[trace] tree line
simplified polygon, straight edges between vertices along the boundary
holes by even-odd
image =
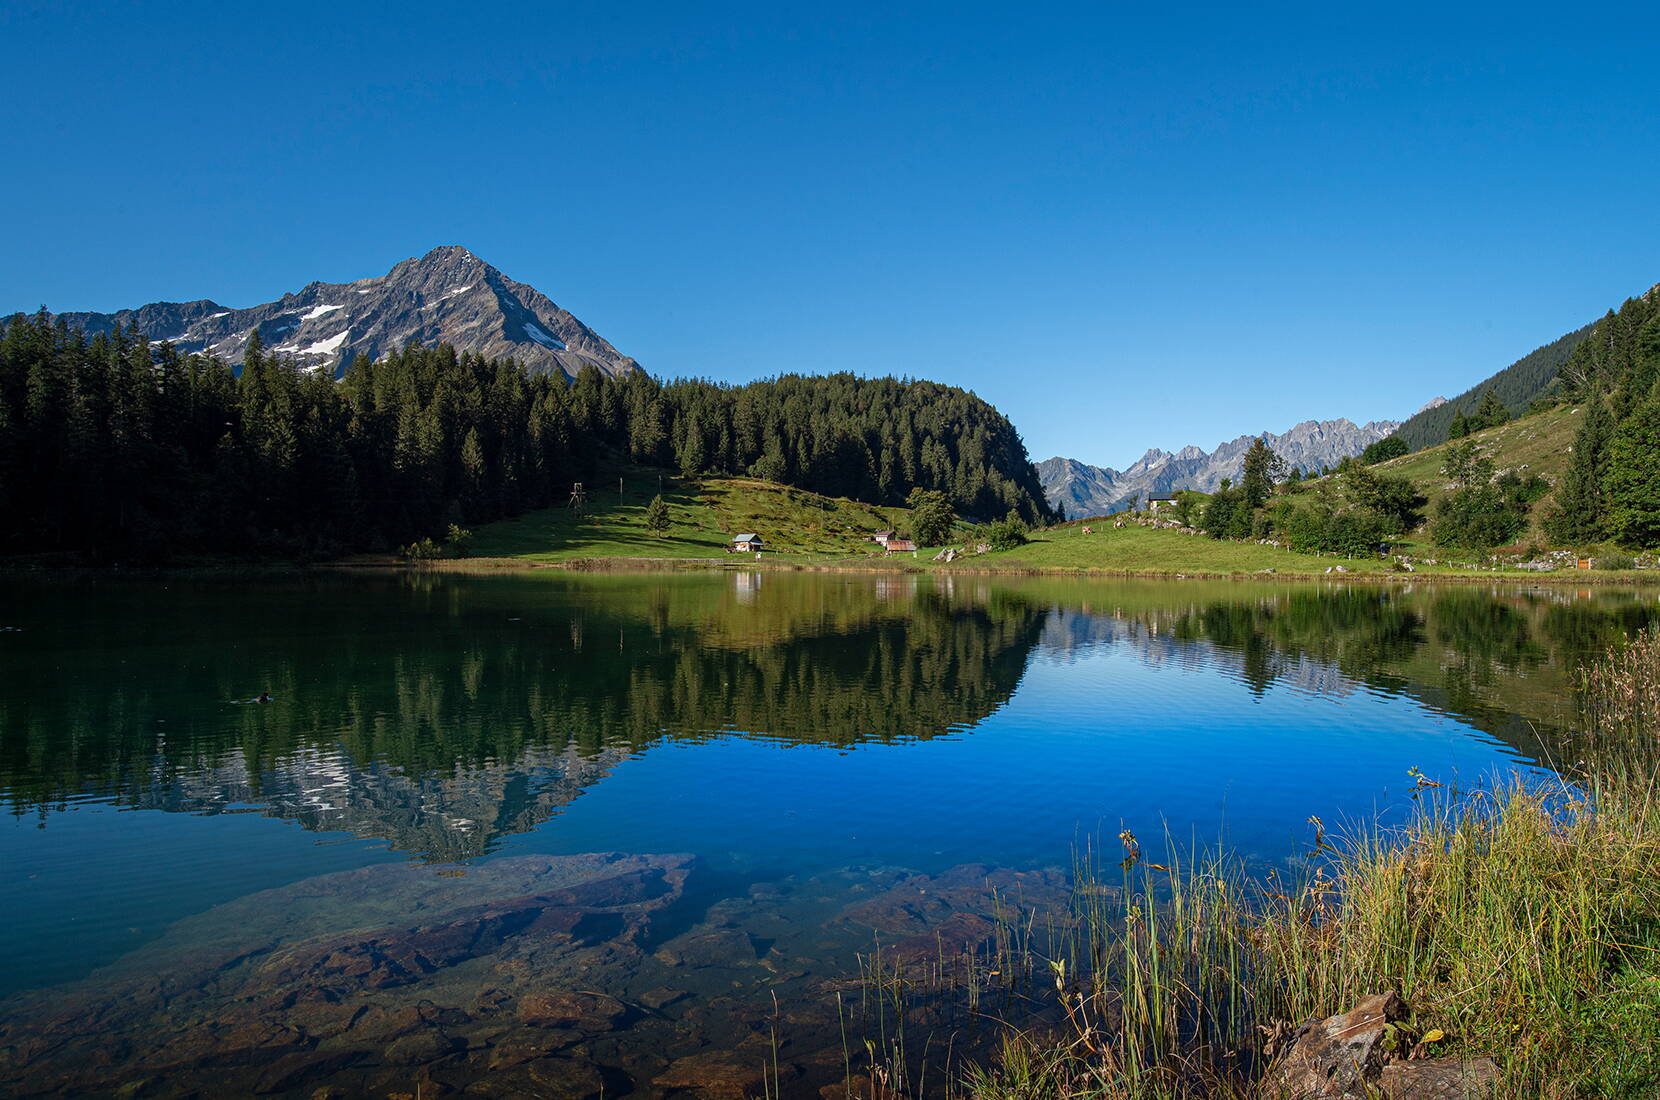
[[[1006,417],[970,392],[936,383],[888,378],[783,376],[733,387],[695,379],[662,383],[639,370],[614,378],[589,367],[568,384],[561,376],[530,373],[515,361],[412,345],[377,362],[359,356],[337,381],[264,350],[255,333],[240,369],[121,328],[89,337],[42,312],[0,320],[0,507],[7,517],[0,553],[67,554],[96,561],[159,560],[191,553],[316,556],[392,547],[443,533],[449,525],[487,522],[566,501],[573,485],[626,462],[669,468],[685,476],[750,475],[830,495],[898,506],[917,488],[941,493],[959,515],[989,519],[1012,513],[1032,523],[1052,518],[1023,443]]]
[[[1566,396],[1583,407],[1570,462],[1544,525],[1547,533],[1559,542],[1581,546],[1611,539],[1633,548],[1660,545],[1660,292],[1653,291],[1628,301],[1598,322],[1562,368],[1561,378]]]

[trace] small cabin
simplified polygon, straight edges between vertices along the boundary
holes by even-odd
[[[911,540],[894,537],[887,540],[882,544],[887,552],[914,552],[917,548]]]
[[[743,533],[735,536],[731,541],[729,552],[760,552],[763,548],[762,540],[755,533]]]
[[[1174,507],[1177,501],[1175,495],[1156,495],[1147,497],[1147,509],[1151,512],[1156,512],[1163,508]]]
[[[870,541],[885,545],[889,541],[897,536],[897,531],[891,530],[880,530],[873,533],[870,537]]]

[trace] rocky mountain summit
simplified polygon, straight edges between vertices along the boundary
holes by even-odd
[[[110,331],[114,325],[135,326],[153,342],[169,341],[184,351],[212,354],[234,365],[241,362],[250,334],[257,330],[267,350],[294,360],[307,370],[328,370],[337,375],[359,354],[378,359],[414,341],[425,346],[446,342],[461,350],[495,358],[512,357],[534,371],[574,374],[590,363],[607,374],[620,375],[639,366],[533,287],[514,281],[461,246],[441,246],[420,257],[399,262],[385,275],[341,284],[314,282],[275,301],[237,310],[206,299],[184,303],[159,302],[110,314],[84,312],[61,315],[68,324],[94,333]]]
[[[1055,456],[1036,465],[1049,504],[1063,508],[1070,517],[1107,514],[1126,509],[1132,497],[1144,500],[1147,495],[1171,493],[1184,488],[1213,492],[1224,478],[1238,479],[1242,475],[1244,455],[1257,435],[1245,435],[1218,445],[1211,453],[1191,444],[1173,453],[1153,448],[1123,471],[1089,465],[1073,459]],[[1307,420],[1280,434],[1265,433],[1267,444],[1291,466],[1309,470],[1337,464],[1342,458],[1359,454],[1365,447],[1392,434],[1399,425],[1392,421],[1373,421],[1359,426],[1346,418],[1324,421]]]

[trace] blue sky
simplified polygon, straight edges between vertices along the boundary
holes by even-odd
[[[0,4],[0,80],[12,156],[0,192],[8,211],[0,309],[113,309],[159,299],[267,300],[312,281],[363,278],[440,243],[458,243],[564,305],[653,372],[739,381],[789,370],[911,374],[969,386],[1015,419],[1035,460],[1057,453],[1121,467],[1152,446],[1201,445],[1314,417],[1395,418],[1460,389],[1660,280],[1660,29],[1648,9],[1405,6],[911,5],[674,4],[94,5]]]

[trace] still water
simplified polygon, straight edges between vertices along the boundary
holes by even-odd
[[[1258,871],[1304,865],[1314,814],[1330,825],[1398,819],[1409,805],[1410,769],[1461,787],[1572,762],[1572,670],[1605,645],[1660,617],[1653,592],[1397,587],[736,573],[619,576],[312,576],[282,579],[0,579],[0,913],[0,1094],[409,1095],[819,1095],[868,1060],[859,979],[876,951],[918,963],[984,952],[1015,912],[1063,908],[1074,859],[1131,828],[1147,846],[1225,843]],[[924,1004],[914,1022],[941,1044],[963,1021]]]

